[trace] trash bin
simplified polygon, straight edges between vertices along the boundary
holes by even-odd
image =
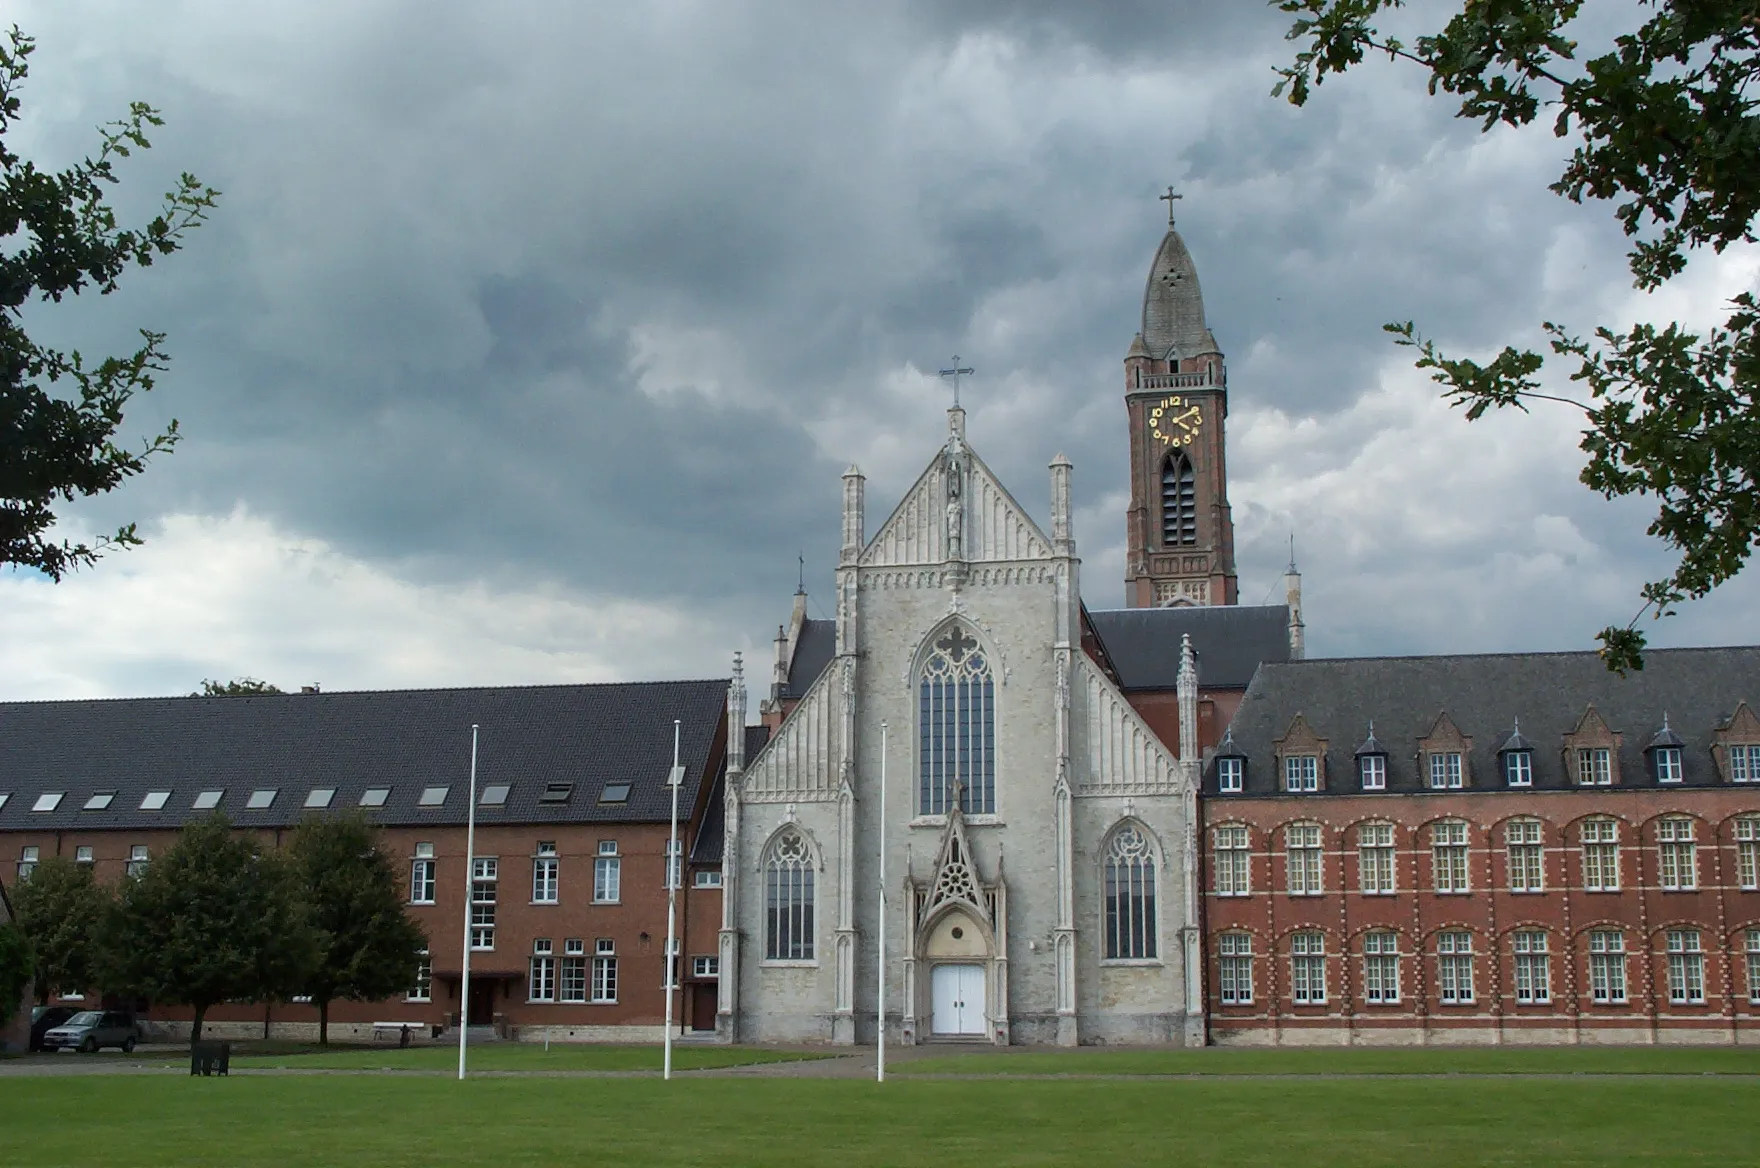
[[[230,1042],[193,1042],[191,1048],[191,1067],[190,1074],[205,1076],[216,1075],[229,1076]]]

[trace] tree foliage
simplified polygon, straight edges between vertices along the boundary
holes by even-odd
[[[219,194],[186,172],[165,196],[160,213],[141,228],[122,227],[106,199],[118,160],[150,147],[147,131],[164,124],[154,108],[133,102],[126,117],[101,127],[98,153],[61,172],[44,172],[5,146],[4,138],[20,117],[20,96],[34,42],[14,26],[0,48],[0,236],[9,243],[0,253],[0,563],[34,568],[58,580],[69,570],[91,563],[105,548],[139,544],[133,523],[91,545],[51,539],[58,503],[109,492],[144,469],[150,456],[169,450],[178,439],[176,422],[132,452],[117,443],[124,410],[135,393],[150,391],[167,364],[163,334],[141,330],[142,345],[130,354],[89,361],[77,351],[60,351],[34,343],[23,329],[22,312],[29,302],[59,302],[89,289],[108,295],[126,268],[147,265],[178,250],[185,235],[204,220]]]
[[[1631,8],[1630,27],[1591,52],[1574,38],[1583,0],[1459,0],[1443,28],[1406,43],[1381,33],[1377,23],[1404,0],[1271,0],[1296,18],[1287,36],[1303,45],[1273,90],[1302,106],[1329,74],[1343,74],[1376,52],[1429,70],[1429,91],[1459,100],[1459,116],[1479,120],[1482,130],[1524,126],[1550,114],[1554,135],[1575,141],[1572,156],[1550,190],[1574,202],[1607,201],[1631,243],[1628,260],[1636,288],[1652,291],[1684,270],[1693,251],[1753,242],[1760,197],[1760,7],[1754,0],[1644,0]],[[1616,672],[1641,667],[1644,636],[1635,626],[1647,611],[1663,617],[1685,599],[1701,597],[1740,571],[1760,541],[1760,306],[1751,290],[1734,297],[1723,325],[1700,334],[1673,322],[1595,328],[1589,339],[1547,321],[1550,354],[1569,367],[1581,400],[1540,392],[1545,354],[1510,346],[1487,363],[1446,357],[1408,321],[1387,326],[1472,420],[1504,406],[1525,410],[1533,400],[1567,401],[1585,414],[1583,483],[1607,497],[1653,495],[1660,508],[1648,530],[1680,554],[1672,574],[1643,587],[1643,606],[1629,624],[1601,630],[1602,657]]]
[[[194,1012],[192,1039],[199,1039],[205,1014],[212,1005],[226,1000],[271,998],[300,981],[319,957],[319,936],[308,922],[306,906],[290,864],[279,853],[262,851],[254,839],[234,833],[224,815],[217,813],[186,825],[175,844],[139,877],[124,883],[104,933],[106,989],[190,1006]]]
[[[0,922],[0,1028],[7,1025],[20,1005],[26,987],[32,983],[33,965],[31,949],[22,931],[15,924]]]
[[[75,864],[64,857],[53,857],[36,865],[29,879],[18,882],[13,893],[17,924],[31,942],[36,964],[34,988],[37,1001],[47,1003],[52,992],[77,993],[97,985],[99,932],[107,915],[109,891],[94,880],[91,864]]]
[[[333,999],[374,1000],[405,991],[412,985],[422,950],[428,945],[425,933],[405,912],[398,868],[382,844],[379,831],[357,812],[324,819],[310,818],[297,829],[289,849],[290,860],[320,939],[321,956],[302,981],[300,992],[309,995],[320,1009],[320,1043],[327,1043],[328,1009]]]
[[[200,690],[190,696],[229,696],[267,694],[280,694],[285,692],[271,683],[259,679],[243,676],[224,682],[213,679],[203,679]]]

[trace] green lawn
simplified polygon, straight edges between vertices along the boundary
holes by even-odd
[[[1374,1165],[1607,1164],[1749,1164],[1760,1133],[1760,1080],[1738,1078],[1532,1081],[1418,1079],[1085,1081],[866,1081],[795,1079],[479,1079],[468,1082],[384,1076],[258,1076],[227,1079],[128,1076],[0,1078],[0,1139],[7,1162],[49,1168],[70,1165],[208,1166],[457,1165],[762,1165],[1081,1164]]]
[[[467,1056],[469,1069],[488,1071],[661,1071],[663,1055],[659,1045],[554,1044],[548,1051],[539,1043],[494,1043],[470,1046]],[[262,1055],[234,1052],[233,1062],[238,1068],[271,1067],[331,1069],[457,1070],[457,1046],[428,1046],[403,1049],[387,1045],[380,1047],[303,1048],[299,1051]],[[674,1046],[673,1065],[676,1071],[823,1058],[831,1055],[748,1047]]]
[[[898,1061],[896,1074],[1021,1075],[1198,1075],[1231,1074],[1264,1075],[1316,1074],[1357,1075],[1420,1074],[1705,1074],[1760,1075],[1760,1047],[1651,1047],[1293,1048],[1266,1049],[1219,1048],[1150,1050],[994,1051],[984,1050]]]

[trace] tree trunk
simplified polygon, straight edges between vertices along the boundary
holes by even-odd
[[[192,1044],[201,1040],[205,1014],[208,1007],[206,1003],[194,1005],[194,1018],[192,1026],[191,1039]]]
[[[265,1001],[264,1006],[264,1012],[262,1038],[265,1042],[270,1039],[271,1023],[272,1002]]]
[[[329,999],[325,998],[319,1002],[320,1024],[320,1031],[319,1042],[320,1046],[328,1046],[328,1015]]]

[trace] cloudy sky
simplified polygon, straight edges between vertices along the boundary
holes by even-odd
[[[94,353],[121,350],[139,326],[169,332],[173,370],[129,418],[135,437],[176,416],[185,442],[114,496],[66,512],[74,534],[137,519],[148,544],[61,583],[0,572],[0,698],[167,694],[238,674],[342,688],[724,675],[734,649],[764,657],[804,556],[815,612],[823,614],[838,540],[839,472],[863,466],[873,527],[935,449],[948,396],[933,374],[954,352],[979,371],[966,392],[972,443],[1043,522],[1048,460],[1061,449],[1074,460],[1084,592],[1091,607],[1121,605],[1127,464],[1121,374],[1171,182],[1230,374],[1229,459],[1243,602],[1273,599],[1293,529],[1305,577],[1311,654],[1326,655],[1584,648],[1603,624],[1630,619],[1640,583],[1668,569],[1642,503],[1608,504],[1577,484],[1576,424],[1564,409],[1467,424],[1383,337],[1381,322],[1407,318],[1463,353],[1532,341],[1542,319],[1578,327],[1665,313],[1703,320],[1760,274],[1753,250],[1697,262],[1678,286],[1649,299],[1633,293],[1607,208],[1575,208],[1545,191],[1564,151],[1547,130],[1482,136],[1424,95],[1421,77],[1381,62],[1323,88],[1303,111],[1268,96],[1287,18],[1251,3],[743,3],[732,0],[605,5],[326,0],[241,5],[213,0],[14,0],[9,16],[38,38],[22,123],[7,143],[42,165],[64,165],[91,149],[95,125],[146,99],[167,117],[150,153],[126,163],[120,205],[139,217],[182,169],[223,190],[220,209],[183,252],[106,297],[32,312],[36,335]],[[1660,645],[1760,642],[1760,575],[1651,629]]]

